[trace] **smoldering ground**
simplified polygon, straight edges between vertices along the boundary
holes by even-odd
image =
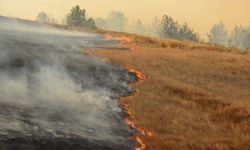
[[[127,138],[135,132],[124,123],[124,115],[115,98],[130,94],[132,91],[128,85],[133,79],[124,70],[106,63],[102,62],[97,59],[84,54],[84,49],[89,48],[94,49],[97,44],[107,44],[100,35],[85,33],[64,31],[47,26],[33,23],[13,21],[6,19],[0,19],[0,127],[0,149],[53,149],[68,149],[72,150],[77,149],[133,149],[137,143]]]

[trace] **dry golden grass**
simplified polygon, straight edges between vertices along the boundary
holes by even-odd
[[[245,52],[239,52],[238,50],[184,41],[170,40],[166,40],[124,33],[109,32],[109,34],[117,36],[127,36],[132,39],[132,43],[124,43],[119,46],[134,48],[130,51],[119,50],[115,51],[98,51],[93,54],[103,57],[109,61],[120,65],[134,67],[145,74],[147,78],[144,83],[134,83],[132,86],[140,91],[131,97],[125,98],[121,101],[128,103],[134,117],[132,119],[136,126],[152,132],[153,136],[148,136],[142,137],[146,145],[146,149],[153,150],[239,150],[250,150],[250,54]],[[64,29],[72,29],[81,31],[85,31],[88,29],[57,25],[52,26]],[[87,31],[105,34],[107,31],[96,29],[91,29]],[[19,21],[28,21],[23,19]]]
[[[134,35],[129,35],[134,41],[123,45],[134,48],[130,51],[99,51],[93,53],[104,58],[108,61],[125,66],[134,67],[145,74],[147,78],[144,83],[134,83],[132,87],[139,89],[139,93],[131,97],[125,98],[122,101],[128,103],[131,110],[135,117],[132,119],[137,126],[145,129],[151,131],[154,135],[142,137],[146,145],[146,149],[153,150],[232,150],[245,150],[250,149],[250,57],[249,53],[244,53],[234,50],[207,45],[188,42],[182,42],[173,40],[169,41],[153,38],[141,37]]]

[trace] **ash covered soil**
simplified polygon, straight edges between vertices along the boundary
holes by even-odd
[[[49,26],[0,18],[0,23],[0,129],[0,149],[13,150],[45,150],[68,149],[72,150],[85,149],[92,150],[103,149],[133,149],[138,145],[130,136],[137,132],[127,126],[124,120],[125,114],[115,99],[119,97],[129,95],[134,91],[127,85],[135,79],[135,78],[122,69],[116,66],[102,62],[95,58],[84,54],[84,50],[89,49],[97,49],[97,46],[113,44],[103,40],[102,36],[95,34],[61,30]]]

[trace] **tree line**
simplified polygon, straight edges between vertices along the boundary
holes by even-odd
[[[87,18],[86,15],[86,11],[85,9],[81,9],[79,5],[73,7],[63,20],[63,24],[65,23],[69,25],[76,26],[81,26],[87,28],[94,28],[96,27],[95,22],[96,21],[92,18]],[[57,23],[57,21],[50,15],[44,12],[40,12],[35,20],[42,23]]]
[[[221,21],[218,22],[218,23],[213,26],[208,35],[209,41],[209,43],[217,45],[219,45],[227,47],[232,47],[245,50],[249,50],[250,48],[250,27],[236,26],[231,32],[231,33],[226,30],[225,27],[224,23]]]
[[[96,19],[96,26],[100,28],[105,29],[116,31],[129,32],[147,35],[155,36],[159,36],[165,38],[173,39],[186,40],[195,41],[199,41],[199,36],[198,34],[194,32],[194,30],[189,27],[187,23],[185,23],[182,25],[169,16],[165,15],[162,19],[154,18],[151,23],[147,25],[143,25],[143,23],[139,20],[134,21],[130,24],[128,23],[128,19],[122,12],[118,11],[111,11],[106,18],[102,18],[100,17]]]
[[[120,11],[111,11],[107,16],[103,18],[99,17],[95,19],[86,17],[86,9],[81,9],[79,5],[77,5],[71,9],[63,21],[68,25],[81,26],[89,28],[95,28],[97,27],[103,29],[121,32],[127,32],[160,37],[169,39],[186,40],[197,42],[201,42],[201,39],[198,33],[193,30],[187,23],[181,24],[176,21],[171,17],[165,14],[161,19],[155,17],[149,24],[143,24],[141,20],[129,21],[128,17],[124,16],[126,15]],[[210,44],[225,46],[228,47],[233,47],[241,49],[250,49],[250,27],[236,26],[230,34],[225,28],[224,23],[221,21],[215,24],[207,35]],[[45,13],[46,12],[42,12],[38,14],[36,20],[44,23],[56,23],[56,20],[52,16]]]

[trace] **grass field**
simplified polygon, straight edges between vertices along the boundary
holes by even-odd
[[[204,44],[199,44],[185,41],[165,40],[121,33],[110,33],[106,37],[109,41],[116,36],[114,39],[124,41],[116,48],[122,50],[110,50],[92,51],[91,54],[97,55],[105,60],[122,66],[135,68],[141,72],[146,76],[145,82],[137,82],[132,84],[133,88],[138,90],[134,95],[120,99],[122,103],[127,104],[134,117],[128,118],[138,127],[147,131],[153,134],[142,136],[141,137],[148,150],[250,150],[250,53],[237,51],[238,50]],[[56,25],[53,26],[64,29],[72,29],[82,31],[86,31],[85,29]],[[96,29],[92,32],[104,34],[108,32]]]
[[[141,137],[146,145],[146,149],[153,150],[230,150],[245,150],[250,149],[250,54],[245,52],[213,46],[188,42],[174,41],[165,41],[159,39],[127,35],[132,41],[125,40],[120,46],[132,49],[128,51],[121,50],[113,51],[108,51],[104,50],[93,53],[107,61],[127,67],[134,67],[146,76],[146,81],[132,84],[133,87],[140,92],[130,97],[121,99],[123,103],[128,103],[130,109],[134,117],[131,118],[135,125],[148,131],[152,132],[152,136],[145,136]]]

